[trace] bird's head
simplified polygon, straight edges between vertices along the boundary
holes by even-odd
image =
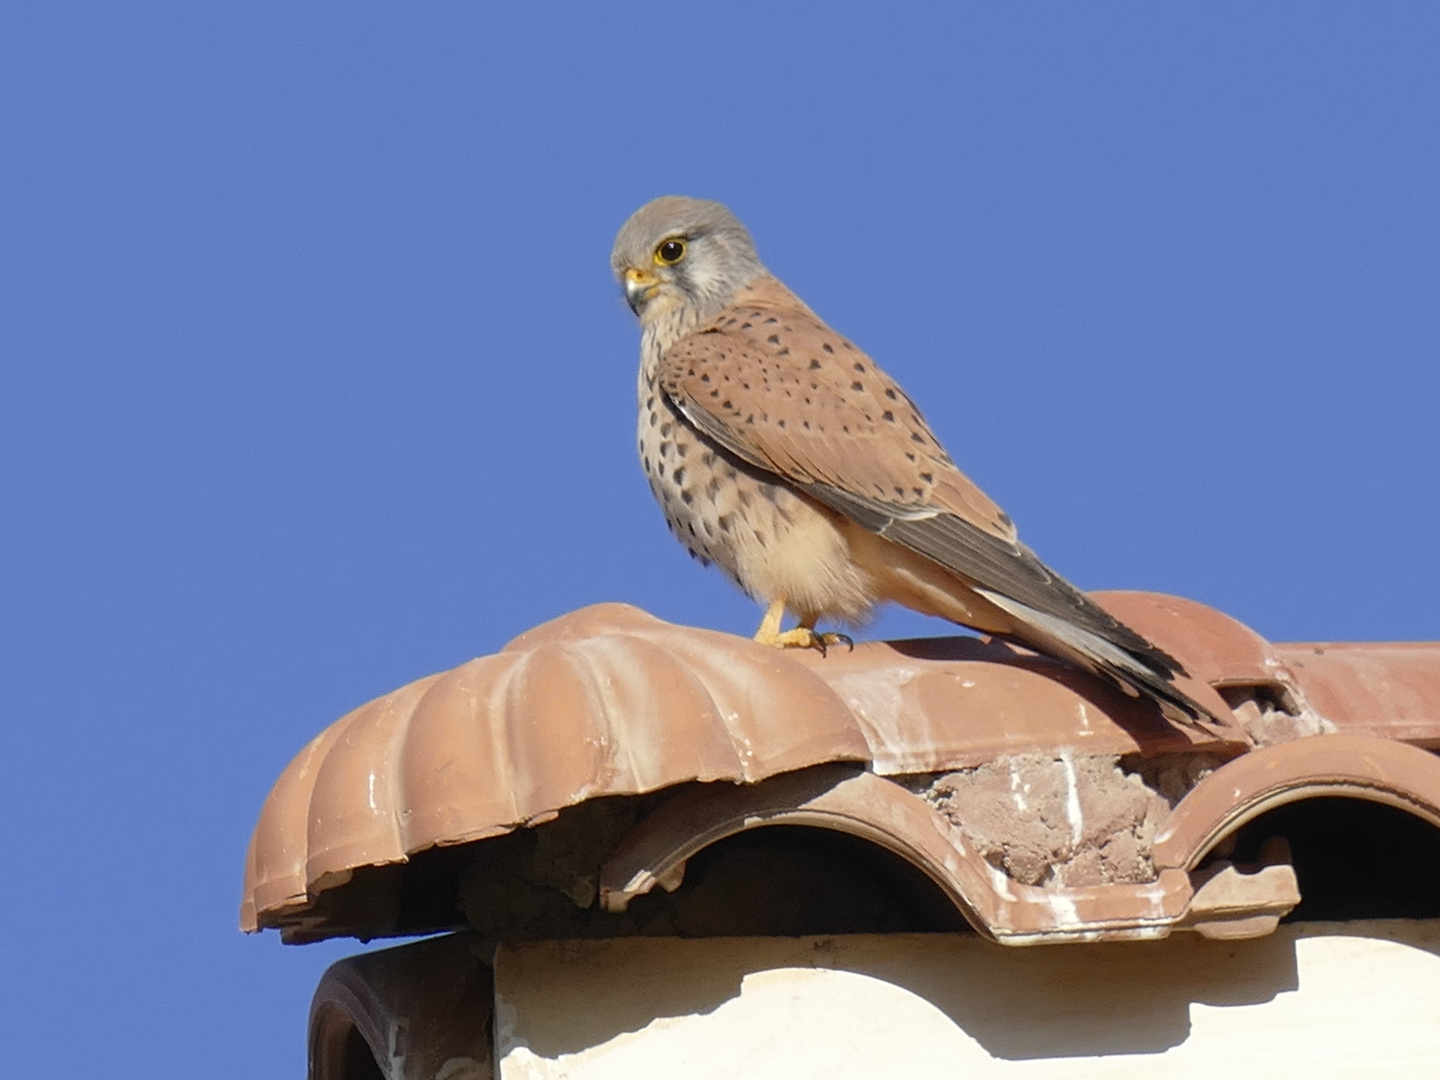
[[[650,202],[635,212],[618,232],[610,262],[629,305],[647,328],[682,309],[694,317],[707,318],[726,308],[740,289],[766,272],[745,226],[720,202],[667,195]]]

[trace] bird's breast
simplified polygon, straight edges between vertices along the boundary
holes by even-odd
[[[653,365],[642,365],[639,381],[638,451],[647,480],[672,532],[696,559],[719,566],[750,595],[765,601],[784,599],[793,612],[857,621],[864,618],[873,602],[873,590],[853,561],[835,515],[777,477],[735,458],[693,427],[659,388]]]

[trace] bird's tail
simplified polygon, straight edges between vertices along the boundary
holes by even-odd
[[[1076,623],[1047,614],[1019,601],[982,587],[975,590],[1014,618],[1023,630],[1015,635],[1047,653],[1061,656],[1087,669],[1110,677],[1129,693],[1142,695],[1154,701],[1168,719],[1192,726],[1198,723],[1224,724],[1214,714],[1175,686],[1173,677],[1186,672],[1180,663],[1121,624],[1124,633],[1145,645],[1144,649],[1126,648]]]

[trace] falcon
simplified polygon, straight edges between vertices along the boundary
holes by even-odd
[[[611,266],[641,326],[638,444],[643,471],[673,533],[700,562],[717,566],[767,609],[754,640],[781,647],[826,648],[849,638],[815,629],[821,618],[857,626],[884,600],[1022,644],[1109,678],[1132,696],[1148,696],[1173,721],[1211,720],[1211,713],[1173,685],[1184,670],[1176,660],[1104,611],[1021,544],[1011,519],[956,467],[911,399],[872,359],[836,332],[765,268],[745,227],[725,206],[713,201],[666,195],[640,208],[621,228],[612,251]],[[781,629],[787,611],[799,619],[794,629]]]

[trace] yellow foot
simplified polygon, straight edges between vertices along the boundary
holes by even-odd
[[[775,638],[768,643],[781,648],[802,648],[817,649],[824,657],[830,647],[843,644],[853,651],[854,645],[853,640],[846,635],[833,632],[817,632],[810,627],[799,626],[790,630],[777,634]]]
[[[853,652],[853,640],[846,635],[832,632],[818,633],[812,627],[803,624],[787,631],[780,631],[780,625],[785,611],[783,599],[771,603],[753,640],[759,643],[781,648],[806,648],[818,650],[822,656],[826,655],[828,648],[843,643]]]

